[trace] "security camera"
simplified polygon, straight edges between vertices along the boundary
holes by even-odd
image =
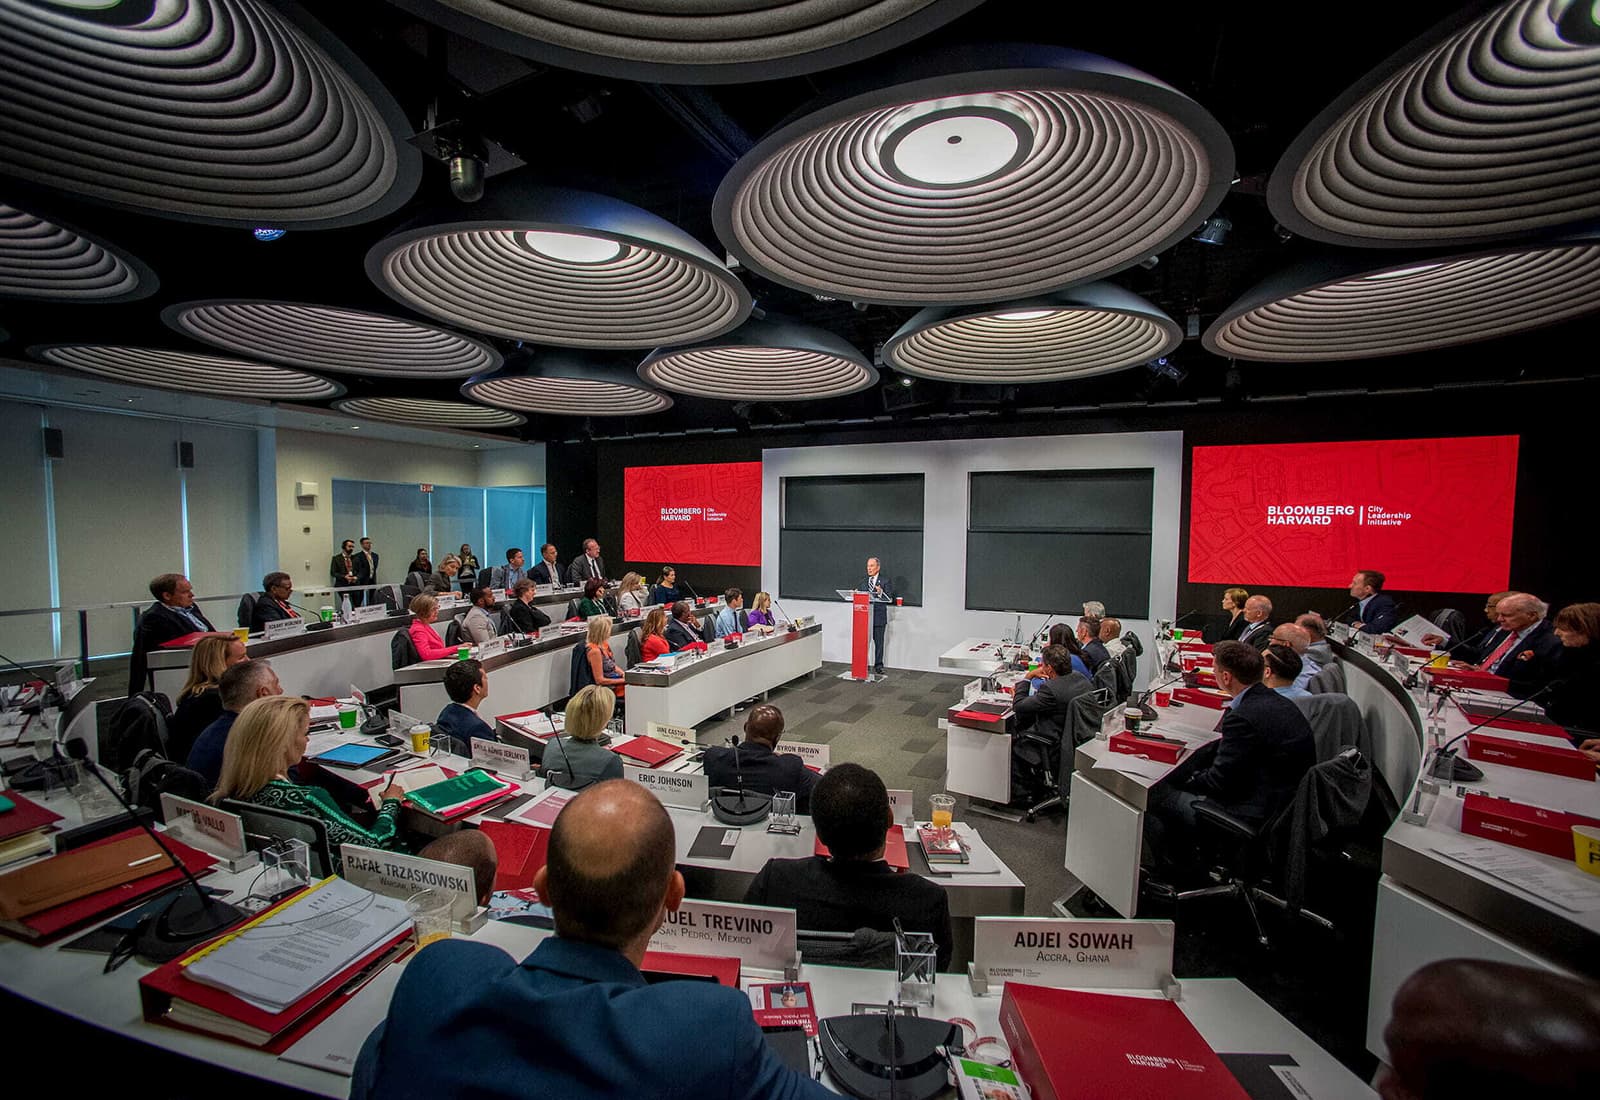
[[[485,189],[485,159],[463,152],[450,157],[446,160],[450,191],[457,200],[466,203],[474,203],[483,197]]]

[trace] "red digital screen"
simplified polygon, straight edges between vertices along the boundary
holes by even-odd
[[[1519,436],[1195,447],[1192,462],[1188,581],[1251,586],[1344,587],[1359,568],[1385,572],[1387,589],[1420,592],[1495,592],[1508,585]]]
[[[624,468],[624,554],[629,562],[758,566],[761,560],[762,509],[762,463],[745,462]]]

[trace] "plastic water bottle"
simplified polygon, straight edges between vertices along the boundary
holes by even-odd
[[[351,622],[353,617],[352,606],[348,595],[342,596],[340,607],[340,622],[347,624]]]

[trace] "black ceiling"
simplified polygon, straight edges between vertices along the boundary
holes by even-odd
[[[1272,3],[1105,3],[990,1],[938,31],[884,56],[808,77],[708,87],[649,85],[551,68],[445,33],[382,0],[341,0],[309,6],[386,83],[418,130],[432,106],[525,162],[511,172],[527,181],[594,190],[637,204],[681,227],[722,256],[709,216],[714,192],[735,159],[776,124],[847,81],[884,80],[899,56],[943,45],[1027,40],[1091,51],[1146,71],[1193,97],[1221,122],[1235,143],[1239,178],[1219,208],[1234,228],[1222,247],[1186,240],[1162,254],[1154,267],[1128,270],[1111,280],[1154,301],[1182,325],[1197,310],[1202,328],[1260,279],[1319,247],[1278,233],[1264,199],[1266,176],[1304,125],[1365,72],[1462,5],[1424,0],[1357,0],[1337,6]],[[1564,349],[1593,338],[1598,322],[1591,318],[1510,340],[1389,360],[1313,365],[1229,364],[1188,339],[1171,358],[1188,376],[1180,382],[1138,369],[1079,381],[1023,387],[997,407],[954,385],[923,381],[896,395],[915,402],[891,414],[882,390],[900,390],[897,374],[863,393],[824,401],[755,406],[677,396],[673,409],[642,418],[585,421],[536,415],[508,434],[534,441],[757,425],[780,421],[840,422],[890,416],[899,421],[955,412],[1050,418],[1056,409],[1391,387],[1574,371]],[[442,164],[427,161],[422,185],[406,208],[380,220],[349,228],[296,231],[264,244],[245,231],[142,216],[46,194],[50,212],[148,262],[161,279],[158,293],[141,301],[104,306],[0,301],[0,355],[19,360],[32,344],[110,342],[208,350],[165,327],[160,311],[174,302],[220,298],[282,299],[405,314],[368,280],[362,261],[373,243],[431,207],[470,217],[449,195]],[[870,356],[916,309],[827,302],[743,273],[759,307],[834,331]],[[339,374],[352,396],[456,397],[460,380],[419,383]],[[4,182],[0,198],[39,195]],[[512,175],[490,178],[491,191]]]

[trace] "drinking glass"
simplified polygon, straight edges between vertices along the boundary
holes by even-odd
[[[947,838],[950,834],[956,798],[948,794],[941,793],[930,796],[930,822],[941,838]]]

